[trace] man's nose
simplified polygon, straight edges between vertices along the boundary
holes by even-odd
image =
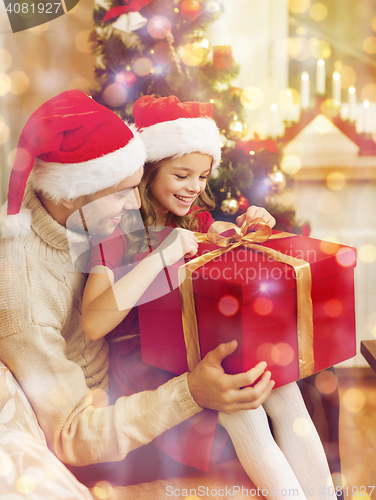
[[[131,194],[125,199],[124,206],[125,209],[133,210],[138,209],[141,207],[141,200],[138,188],[136,187],[137,188],[133,188],[133,193],[129,193]]]

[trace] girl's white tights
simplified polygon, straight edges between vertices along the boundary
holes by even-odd
[[[323,447],[315,427],[309,415],[298,387],[296,383],[292,383],[273,390],[262,406],[255,410],[242,411],[229,415],[219,412],[218,422],[227,430],[239,459],[248,475],[264,496],[271,498],[278,496],[282,497],[281,489],[286,490],[283,495],[285,499],[290,498],[301,500],[333,500],[333,485],[329,468]],[[272,420],[275,441],[270,431],[266,412]]]

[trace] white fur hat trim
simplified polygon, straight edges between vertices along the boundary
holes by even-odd
[[[147,157],[147,161],[155,162],[170,157],[180,157],[184,155],[196,152],[209,155],[213,157],[213,169],[219,164],[221,156],[221,144],[219,131],[213,119],[201,117],[203,118],[181,118],[170,121],[160,122],[140,130],[141,136],[145,146]]]

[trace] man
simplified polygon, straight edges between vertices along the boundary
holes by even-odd
[[[7,209],[1,216],[0,274],[1,278],[0,333],[0,359],[9,367],[28,397],[44,432],[49,446],[64,463],[78,467],[107,462],[120,461],[130,455],[133,461],[123,462],[133,467],[132,477],[122,477],[123,482],[134,481],[140,467],[148,465],[133,451],[151,442],[155,437],[205,408],[229,412],[258,407],[269,395],[273,385],[263,362],[244,374],[226,375],[221,366],[222,359],[236,350],[236,342],[221,345],[206,356],[192,372],[175,378],[155,390],[119,398],[114,405],[107,405],[108,348],[105,340],[91,341],[84,336],[81,324],[81,300],[86,277],[73,267],[67,239],[83,242],[87,235],[70,231],[65,227],[68,218],[93,200],[106,195],[124,195],[116,209],[102,214],[101,227],[107,234],[111,234],[125,210],[138,208],[137,186],[142,176],[145,154],[142,140],[119,117],[81,92],[74,90],[65,92],[46,102],[33,113],[22,131],[10,180]],[[254,387],[241,388],[252,384],[260,377]],[[97,469],[106,474],[106,466]],[[131,189],[136,196],[128,197]]]

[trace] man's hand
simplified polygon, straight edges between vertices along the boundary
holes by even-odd
[[[237,347],[237,343],[235,340],[226,344],[221,344],[215,349],[209,352],[205,357],[188,376],[188,383],[190,391],[197,404],[202,407],[217,410],[229,414],[242,410],[256,409],[262,404],[269,395],[275,383],[276,382],[270,380],[271,373],[269,371],[265,372],[267,364],[265,362],[261,362],[247,372],[234,375],[229,375],[224,372],[221,363],[223,359],[234,352]],[[245,387],[254,383],[261,375],[261,379],[252,387]]]
[[[276,221],[272,215],[264,208],[255,206],[250,206],[245,213],[236,218],[237,226],[241,227],[246,220],[247,224],[252,222],[256,218],[263,218],[266,223],[272,228],[276,223]]]

